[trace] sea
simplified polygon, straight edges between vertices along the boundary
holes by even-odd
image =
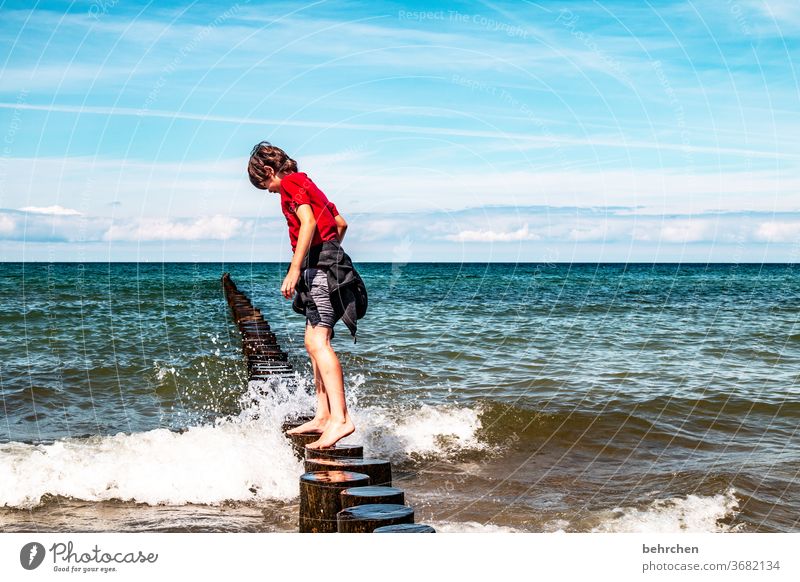
[[[363,444],[367,456],[391,460],[395,485],[403,489],[418,521],[445,532],[800,532],[800,272],[795,264],[355,263],[369,292],[369,310],[359,322],[356,342],[341,322],[332,343],[343,366],[347,401],[357,431],[345,441]],[[303,344],[304,320],[279,293],[287,263],[3,263],[0,274],[0,530],[10,532],[297,532],[299,477],[304,471],[280,428],[286,418],[314,411],[313,378]],[[249,383],[240,337],[224,299],[220,278],[225,271],[262,310],[296,370],[294,379]]]

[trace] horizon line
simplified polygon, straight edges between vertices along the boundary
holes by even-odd
[[[735,265],[796,265],[796,262],[778,261],[764,261],[760,262],[740,261],[718,262],[686,261],[658,261],[654,262],[640,261],[549,261],[544,260],[540,261],[406,261],[402,262],[390,261],[354,261],[359,264],[400,264],[404,265],[415,264],[445,264],[452,265],[456,264],[471,265],[504,264],[529,265],[527,264],[546,265]],[[285,261],[0,261],[1,265],[22,264],[44,265],[61,264],[68,265],[95,264],[217,264],[240,265],[260,265],[271,264],[278,265],[290,263],[290,259]]]

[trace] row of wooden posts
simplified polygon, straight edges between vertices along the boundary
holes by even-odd
[[[250,380],[269,380],[277,375],[290,377],[294,376],[292,364],[288,362],[288,354],[281,349],[275,336],[260,310],[253,306],[246,294],[238,290],[229,274],[225,273],[222,277],[222,282],[226,300],[231,310],[232,316],[242,334],[242,349],[247,361]]]
[[[405,503],[405,493],[400,489],[392,486],[391,464],[388,460],[364,458],[362,445],[341,442],[332,447],[323,449],[310,449],[305,446],[319,438],[317,433],[287,434],[297,456],[305,461],[305,472],[300,478],[300,500],[299,531],[307,533],[392,533],[435,533],[431,526],[414,523],[414,509]],[[282,351],[261,311],[253,306],[246,294],[238,290],[229,273],[222,275],[223,289],[233,317],[242,335],[242,346],[250,374],[249,380],[267,380],[276,376],[295,377],[286,352]],[[312,417],[299,417],[285,420],[282,429],[284,433],[308,421]]]

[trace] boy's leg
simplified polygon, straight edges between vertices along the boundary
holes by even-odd
[[[319,448],[332,446],[342,438],[354,432],[355,428],[348,413],[345,400],[342,371],[340,363],[330,343],[331,328],[321,325],[311,328],[311,339],[309,347],[309,351],[318,366],[322,380],[324,384],[329,406],[330,418],[326,428],[318,440],[308,445],[309,448]]]
[[[305,345],[312,363],[317,401],[317,409],[314,418],[310,421],[286,432],[289,434],[312,432],[322,433],[327,425],[330,415],[328,400],[325,385],[318,366],[310,348],[312,340],[311,334],[314,328],[306,321],[305,336]]]

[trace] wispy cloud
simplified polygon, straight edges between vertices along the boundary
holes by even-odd
[[[761,35],[769,34],[783,38],[797,36],[800,25],[800,14],[797,9],[797,4],[792,0],[742,0],[742,4],[746,9],[744,16],[739,18],[754,18],[758,26],[756,32]]]
[[[240,236],[246,236],[252,227],[249,222],[227,216],[216,215],[209,217],[204,217],[192,220],[173,220],[161,218],[147,218],[111,225],[103,235],[101,240],[110,241],[135,241],[139,242],[160,241],[226,240]]]
[[[589,260],[600,255],[607,260],[656,260],[665,260],[686,259],[686,249],[690,247],[696,260],[713,254],[716,260],[797,260],[800,247],[800,212],[788,213],[748,212],[712,212],[695,214],[637,215],[634,208],[597,209],[540,206],[528,207],[493,206],[474,209],[404,213],[367,213],[350,215],[346,247],[355,259],[400,262],[442,260],[478,260],[533,261],[548,257],[560,260]],[[205,249],[199,260],[283,260],[291,255],[283,219],[256,220],[245,216],[210,215],[195,218],[163,217],[113,219],[107,216],[47,215],[0,209],[0,240],[23,243],[29,249],[25,256],[37,256],[37,248],[56,243],[81,247],[86,256],[102,260],[113,247],[115,256],[139,257],[138,251],[165,242],[171,257],[195,257],[199,249]]]
[[[585,137],[550,135],[542,136],[512,131],[469,129],[388,123],[358,123],[329,120],[323,121],[254,117],[242,117],[140,108],[20,104],[12,102],[0,102],[0,109],[45,111],[52,113],[67,113],[71,114],[155,118],[197,121],[230,124],[238,126],[247,125],[273,128],[302,128],[332,130],[350,130],[383,134],[413,134],[421,136],[434,135],[452,137],[480,138],[544,149],[552,148],[556,145],[602,148],[617,148],[624,151],[646,150],[669,151],[684,153],[701,153],[756,158],[800,160],[800,153],[789,151],[763,150],[735,147],[688,144],[666,140],[647,141],[600,135]]]
[[[563,170],[508,170],[485,165],[473,157],[455,161],[446,171],[428,172],[384,166],[373,143],[363,149],[344,149],[322,156],[295,156],[301,166],[346,215],[358,213],[455,211],[492,204],[516,204],[522,207],[538,204],[552,208],[567,205],[586,208],[626,207],[638,215],[695,214],[717,210],[778,212],[799,210],[800,176],[769,171],[729,170],[706,174],[650,169],[609,170],[577,167]],[[68,158],[5,158],[5,202],[15,207],[49,209],[64,213],[101,214],[100,208],[115,202],[115,218],[159,217],[167,213],[182,217],[223,215],[281,218],[277,195],[252,188],[245,175],[246,152],[242,158],[172,162],[148,162],[144,160],[82,157]],[[395,229],[395,217],[388,216],[364,228],[377,235]],[[519,230],[524,222],[493,229],[499,232]],[[60,211],[66,200],[71,204]]]
[[[149,217],[114,219],[108,216],[96,215],[82,215],[71,213],[42,213],[0,209],[0,239],[22,241],[30,243],[47,242],[95,243],[99,242],[136,243],[145,243],[157,241],[225,241],[233,239],[246,239],[252,236],[254,224],[252,219],[220,215],[205,216],[194,218],[168,217]]]
[[[390,221],[384,216],[358,216],[358,222],[384,224],[383,236],[376,236],[376,231],[370,230],[364,240],[398,240],[400,232],[416,241],[440,240],[462,243],[513,243],[523,241],[593,243],[658,243],[666,245],[697,243],[724,244],[762,243],[767,242],[787,244],[800,243],[800,212],[771,213],[767,212],[707,212],[692,214],[671,214],[665,215],[637,214],[635,208],[598,209],[571,207],[520,207],[496,206],[450,212],[410,213],[397,216]],[[355,229],[350,237],[361,240],[362,233]],[[422,229],[414,229],[415,224],[428,225]]]
[[[8,209],[0,209],[0,239],[10,241],[23,241],[27,243],[48,242],[67,242],[95,238],[99,236],[101,225],[107,221],[103,218],[78,216],[74,214],[60,214],[31,212]]]
[[[651,218],[631,225],[631,239],[637,241],[668,243],[725,242],[737,242],[737,238],[730,238],[731,232],[720,232],[720,221],[701,216],[699,217],[674,217],[661,219],[656,221]],[[749,229],[752,241],[752,230],[758,226],[750,225]]]
[[[461,230],[454,234],[444,235],[443,239],[459,242],[507,242],[527,240],[540,240],[541,236],[530,231],[528,224],[524,224],[520,229],[511,232],[488,230]]]
[[[267,250],[286,243],[285,224],[275,195],[252,190],[243,171],[251,144],[266,138],[286,149],[336,203],[352,225],[347,239],[380,258],[413,248],[415,259],[450,257],[463,248],[538,248],[553,243],[598,253],[612,244],[677,249],[689,245],[749,244],[753,247],[795,245],[800,184],[795,50],[798,13],[792,0],[741,0],[699,6],[689,1],[529,3],[494,1],[450,6],[431,3],[435,18],[420,18],[394,3],[269,2],[252,1],[220,5],[110,3],[92,19],[92,3],[64,5],[38,4],[30,10],[3,9],[0,39],[10,49],[0,73],[0,189],[3,206],[20,209],[0,211],[0,238],[36,245],[36,241],[93,242],[125,248],[144,242],[169,241],[172,250],[202,243],[223,248],[256,240]]]
[[[37,214],[41,214],[63,216],[76,216],[82,214],[76,210],[57,205],[52,206],[42,207],[31,206],[20,208],[19,211]]]

